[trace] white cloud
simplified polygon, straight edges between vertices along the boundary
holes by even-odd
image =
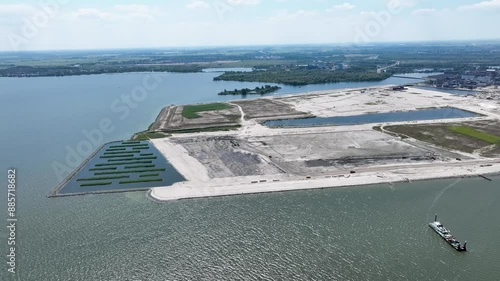
[[[260,0],[226,0],[227,3],[232,6],[242,6],[246,5],[248,6],[252,5],[256,5],[260,4]]]
[[[146,14],[150,12],[149,6],[145,5],[116,5],[115,8],[115,10],[119,12],[130,13],[135,13]]]
[[[369,17],[373,17],[377,16],[377,12],[371,11],[362,11],[358,14],[362,17],[365,18]]]
[[[36,11],[36,7],[30,5],[22,4],[0,4],[0,27],[9,27],[18,26],[24,20],[22,19],[31,18]],[[0,32],[0,34],[4,34],[6,32]]]
[[[496,8],[500,8],[500,0],[492,0],[490,1],[485,1],[477,3],[471,5],[467,5],[459,7],[458,10],[482,10]]]
[[[168,3],[162,3],[139,5],[118,5],[112,4],[95,6],[71,5],[61,9],[60,14],[52,19],[49,27],[41,32],[39,38],[30,42],[26,49],[122,48],[211,45],[237,45],[305,43],[353,42],[357,32],[365,29],[368,23],[377,22],[381,19],[380,13],[385,11],[384,7],[370,12],[371,6],[349,0],[336,1],[314,0],[286,9],[287,4],[277,5],[281,2],[291,3],[302,2],[295,0],[191,0],[187,1],[163,1]],[[474,0],[466,11],[457,10],[459,4],[455,4],[451,10],[428,6],[409,7],[416,3],[421,4],[429,0],[397,0],[403,3],[405,15],[393,15],[392,19],[372,41],[457,40],[476,38],[500,38],[499,18],[495,8],[500,0]],[[42,8],[36,4],[29,5],[23,4],[8,5],[0,3],[0,34],[19,31],[22,26],[23,18],[30,18]],[[217,1],[237,10],[245,10],[241,15],[222,20],[214,18],[214,13],[207,12]],[[330,3],[328,12],[311,3],[315,2]],[[0,49],[11,49],[10,43],[0,40]],[[198,13],[186,8],[191,3],[201,8]],[[481,8],[490,12],[470,12]],[[468,20],[464,21],[464,13],[468,13]],[[382,0],[385,4],[396,0]],[[339,8],[334,13],[330,13],[335,7]],[[270,6],[264,6],[270,2],[275,2]],[[349,3],[357,5],[351,9]],[[275,9],[285,8],[280,11]]]
[[[192,2],[186,5],[187,8],[192,9],[208,8],[211,6],[206,1],[200,0],[193,0]]]
[[[109,11],[104,11],[94,8],[81,8],[72,13],[73,19],[79,20],[90,19],[95,19],[109,21],[114,21],[147,20],[151,20],[154,18],[151,10],[149,6],[145,5],[116,5]]]
[[[351,3],[346,3],[348,2],[341,4],[333,6],[329,11],[346,11],[353,10],[356,6]]]
[[[313,10],[299,10],[294,12],[290,12],[287,10],[281,10],[275,15],[269,18],[270,21],[273,22],[292,21],[296,21],[300,19],[309,18],[313,18],[321,14],[317,11]]]
[[[413,12],[414,15],[431,15],[437,12],[437,10],[435,9],[429,8],[427,9],[418,9],[414,11]]]
[[[101,11],[102,10],[91,8],[81,8],[76,11],[73,15],[78,19],[94,19],[113,20],[117,18],[118,17],[114,14],[110,13]]]
[[[152,14],[151,15],[151,10],[149,6],[145,5],[116,5],[114,8],[116,12],[120,14],[123,18],[128,19],[148,20],[152,20],[154,18]]]
[[[398,3],[398,6],[401,7],[412,7],[416,6],[416,0],[398,0],[393,2]]]
[[[0,4],[0,15],[7,15],[20,14],[22,15],[32,13],[36,10],[33,6],[25,4]]]

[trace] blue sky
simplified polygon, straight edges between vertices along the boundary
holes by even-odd
[[[358,43],[404,41],[500,39],[500,0],[452,0],[372,0],[368,1],[354,0],[204,0],[149,1],[129,0],[122,1],[32,0],[22,1],[0,0],[0,50],[38,50],[161,47],[281,44]]]

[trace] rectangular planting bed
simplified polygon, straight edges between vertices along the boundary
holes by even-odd
[[[59,196],[80,195],[93,193],[119,192],[145,190],[154,187],[171,185],[185,180],[180,174],[149,141],[120,141],[108,143],[104,145],[95,153],[84,162],[77,170],[54,189],[50,196],[52,197]]]

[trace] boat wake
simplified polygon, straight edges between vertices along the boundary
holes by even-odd
[[[456,180],[441,191],[435,198],[433,202],[429,208],[427,212],[426,217],[427,219],[429,216],[430,212],[434,206],[435,206],[438,201],[447,190],[451,188],[457,184],[462,181],[461,177],[460,179],[456,179]]]

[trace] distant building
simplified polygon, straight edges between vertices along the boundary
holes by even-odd
[[[464,80],[474,80],[474,79],[476,76],[472,74],[465,74],[461,76],[461,79]]]

